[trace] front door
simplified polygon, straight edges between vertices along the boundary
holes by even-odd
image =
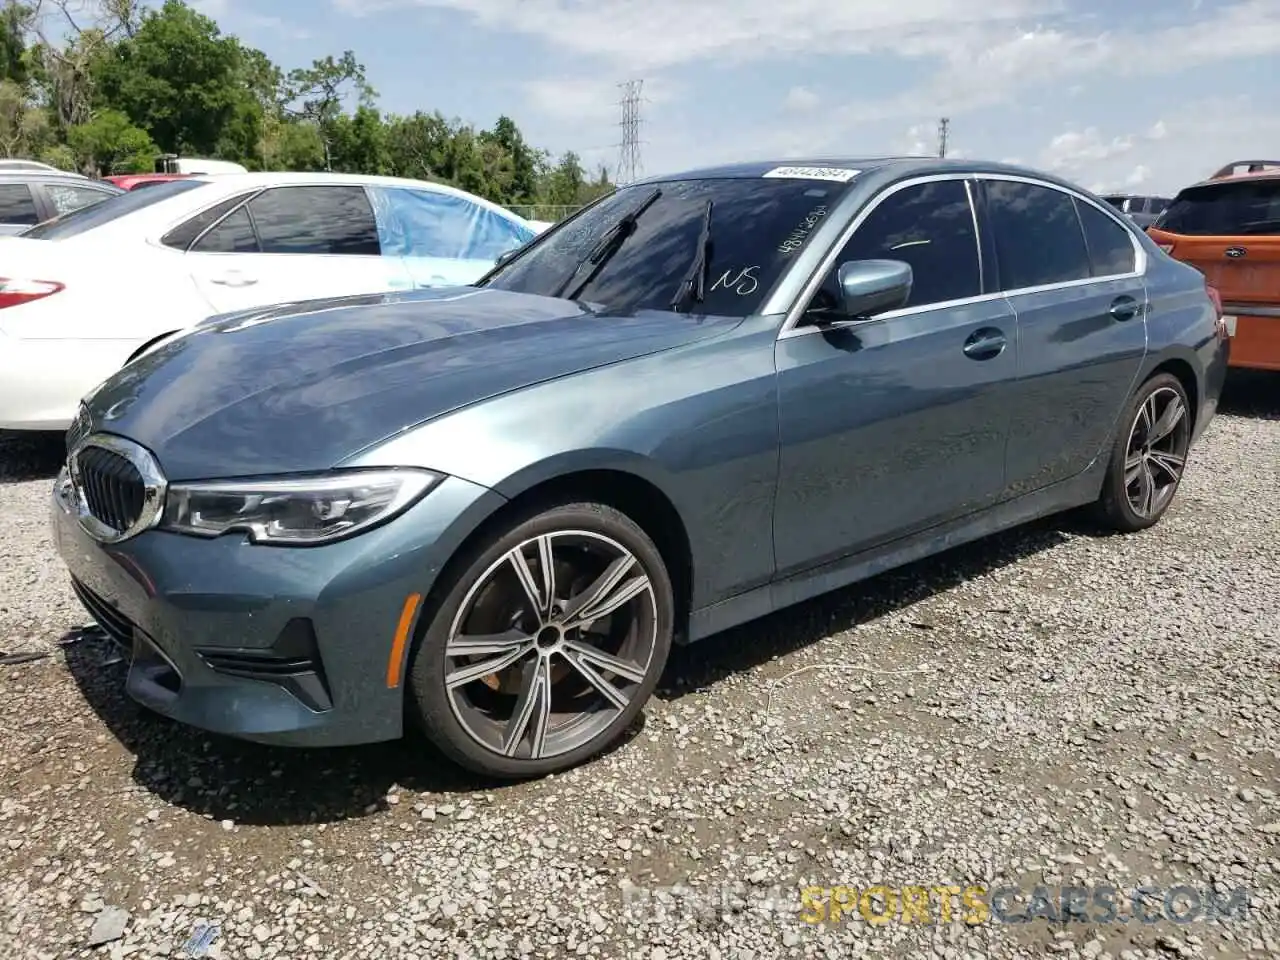
[[[830,308],[839,302],[835,274],[842,262],[865,259],[896,259],[913,266],[913,288],[906,307],[863,323],[799,326],[780,337],[776,347],[781,444],[780,473],[775,512],[775,548],[780,578],[992,505],[1004,488],[1004,455],[1009,423],[1009,389],[1016,371],[1017,341],[1013,315],[1003,298],[984,295],[979,245],[968,191],[962,178],[908,184],[883,196],[846,245],[809,306]]]
[[[1117,419],[1135,385],[1146,348],[1147,293],[1138,269],[1138,247],[1129,231],[1094,203],[1044,184],[992,179],[984,181],[985,207],[997,253],[999,282],[1016,314],[1019,334],[1018,381],[1013,396],[1007,464],[1009,497],[1020,495],[1081,474],[1097,457],[1106,455]]]
[[[311,185],[268,188],[228,216],[196,242],[184,256],[194,281],[215,312],[227,312],[275,303],[406,289],[410,284],[400,258],[381,255],[377,228],[365,189],[359,185]]]

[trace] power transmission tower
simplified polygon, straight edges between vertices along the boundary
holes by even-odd
[[[948,139],[949,131],[949,118],[944,117],[939,120],[938,131],[938,157],[945,158],[947,154]]]
[[[619,147],[619,155],[616,181],[619,185],[628,183],[638,179],[642,169],[640,150],[639,128],[641,123],[640,108],[643,80],[630,80],[618,85],[622,90],[620,127],[622,132]]]

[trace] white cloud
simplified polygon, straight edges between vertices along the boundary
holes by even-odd
[[[1132,135],[1104,138],[1094,126],[1079,130],[1070,130],[1054,137],[1041,155],[1040,164],[1050,170],[1070,173],[1125,154],[1133,150],[1136,140]]]
[[[240,6],[233,6],[230,0],[189,0],[189,5],[202,14],[218,22],[222,30],[231,32],[244,31],[252,33],[270,32],[295,40],[308,39],[312,34],[306,27],[278,16],[258,13]]]
[[[523,84],[530,106],[572,146],[586,127],[616,134],[618,91],[614,82],[633,75],[646,77],[645,135],[647,162],[662,169],[749,156],[796,156],[864,152],[934,153],[937,116],[948,115],[966,143],[948,154],[1019,154],[1073,179],[1117,185],[1141,175],[1143,188],[1168,190],[1211,171],[1236,154],[1280,153],[1274,108],[1232,101],[1226,118],[1196,111],[1222,109],[1222,101],[1193,108],[1174,88],[1188,89],[1176,74],[1213,63],[1232,69],[1249,60],[1280,62],[1280,0],[1228,0],[1163,9],[1157,18],[1125,9],[1103,18],[1082,14],[1079,0],[916,0],[889,4],[879,0],[704,0],[693,5],[684,0],[329,0],[333,6],[353,16],[412,6],[448,10],[497,35],[521,35],[550,50],[546,63],[574,65]],[[679,92],[723,104],[733,100],[733,90],[708,90],[685,75],[698,69],[768,62],[792,63],[805,82],[780,95],[781,110],[755,123],[742,122],[733,136],[707,137],[693,109],[679,110]],[[801,71],[812,56],[847,58],[853,74],[867,53],[908,61],[916,81],[889,96],[824,89]],[[1171,89],[1152,111],[1134,88],[1168,83]],[[978,111],[1017,105],[1022,113],[977,118]],[[1118,127],[1110,120],[1129,106],[1130,123]],[[1067,126],[1060,115],[1068,109],[1080,122]],[[812,111],[822,104],[822,124],[814,124]],[[1049,138],[1045,123],[1063,124]],[[672,85],[677,70],[686,87]],[[200,0],[214,6],[228,0]]]
[[[820,96],[805,86],[794,86],[788,91],[784,101],[784,106],[790,111],[800,113],[811,112],[817,108],[820,103]]]
[[[1129,174],[1124,181],[1125,186],[1132,187],[1136,187],[1145,183],[1150,179],[1151,171],[1147,165],[1143,164],[1138,164]]]
[[[543,78],[523,84],[524,93],[530,104],[550,118],[594,125],[620,120],[623,91],[619,83],[594,74],[589,76],[564,76]],[[647,116],[650,107],[671,101],[680,89],[674,84],[660,78],[645,81],[641,89],[641,116]]]
[[[1100,191],[1136,188],[1169,194],[1188,184],[1207,177],[1230,160],[1270,152],[1280,154],[1280,118],[1269,101],[1245,96],[1183,102],[1172,119],[1158,121],[1142,133],[1104,135],[1095,127],[1068,130],[1052,138],[1039,156],[1039,164],[1072,179],[1091,182]]]
[[[826,0],[719,0],[693,4],[680,0],[443,0],[331,0],[338,9],[356,15],[394,7],[416,6],[445,8],[467,13],[486,28],[537,37],[574,55],[594,57],[623,71],[655,70],[707,59],[757,60],[821,50],[852,54],[880,51],[916,56],[941,50],[952,33],[994,23],[1010,24],[1054,11],[1057,0],[989,0],[979,5],[967,0],[915,0],[911,3],[887,4],[877,0],[847,0],[835,5]]]

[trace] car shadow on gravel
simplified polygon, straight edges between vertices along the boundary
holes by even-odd
[[[1228,375],[1218,409],[1223,414],[1267,420],[1280,420],[1280,372],[1245,369],[1232,369]]]
[[[0,430],[0,483],[13,483],[55,478],[65,458],[65,445],[64,434],[56,432],[21,432]]]
[[[164,718],[137,705],[124,691],[126,665],[111,642],[96,632],[73,631],[61,640],[67,667],[89,706],[134,759],[132,780],[160,800],[214,820],[228,820],[247,825],[292,825],[336,822],[374,814],[388,808],[387,797],[397,787],[412,793],[442,795],[493,792],[520,787],[470,774],[446,758],[414,730],[401,741],[345,748],[299,749],[272,747],[206,733]],[[621,749],[643,729],[643,715],[610,751]]]
[[[1052,516],[925,558],[684,647],[675,647],[656,696],[670,701],[711,686],[724,679],[813,644],[827,636],[887,616],[995,570],[1016,563],[1068,541],[1073,536],[1091,536],[1088,520],[1073,512]]]

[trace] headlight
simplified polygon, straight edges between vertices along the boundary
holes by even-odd
[[[173,531],[210,537],[243,530],[255,544],[310,545],[336,541],[389,519],[410,506],[443,478],[427,470],[407,469],[357,470],[275,480],[251,481],[223,481],[169,485],[161,527]]]

